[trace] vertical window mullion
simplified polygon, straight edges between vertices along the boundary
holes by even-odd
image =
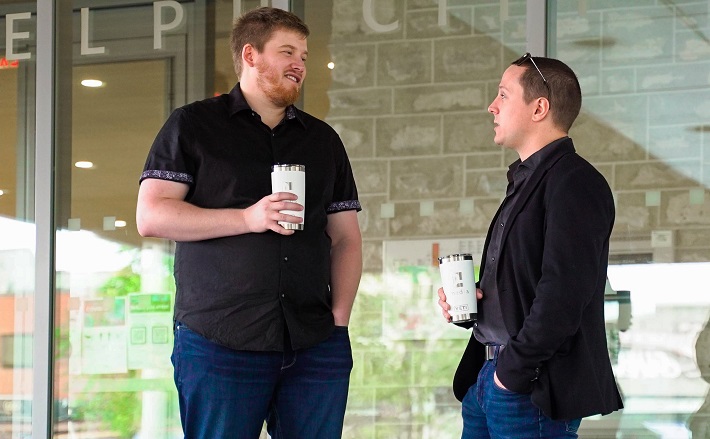
[[[548,0],[527,0],[526,7],[526,50],[535,56],[548,56],[546,41],[547,37],[547,14]]]
[[[35,220],[36,234],[34,320],[32,430],[32,437],[36,439],[50,438],[52,434],[52,382],[53,360],[52,356],[54,315],[53,309],[54,287],[54,208],[54,155],[53,151],[54,123],[55,33],[56,26],[55,16],[56,6],[54,1],[37,1],[37,12],[36,86],[35,91],[36,106],[35,179]]]

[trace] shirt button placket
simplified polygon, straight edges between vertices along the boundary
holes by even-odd
[[[287,263],[289,259],[288,256],[284,256],[283,258],[283,262],[286,263]],[[280,296],[282,299],[285,298],[285,292],[282,292],[280,295]]]

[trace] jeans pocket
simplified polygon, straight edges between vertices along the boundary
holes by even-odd
[[[493,386],[494,390],[503,394],[513,395],[518,393],[508,389],[500,387],[494,380],[493,382]]]
[[[174,336],[173,341],[173,347],[170,359],[174,369],[173,375],[176,386],[179,390],[181,385],[180,374],[181,366],[180,368],[181,360],[181,342],[179,333],[181,329],[180,322],[174,322],[173,331]]]

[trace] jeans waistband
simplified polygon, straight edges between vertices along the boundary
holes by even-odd
[[[504,347],[504,345],[487,344],[483,347],[485,347],[485,360],[488,361],[495,360],[498,356],[500,352]]]

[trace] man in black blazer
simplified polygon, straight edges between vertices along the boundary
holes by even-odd
[[[581,108],[581,90],[575,74],[568,66],[556,59],[534,57],[526,54],[509,66],[502,76],[497,95],[487,110],[494,115],[495,144],[515,151],[520,157],[509,168],[506,196],[490,226],[483,252],[477,294],[479,300],[477,322],[459,325],[474,329],[454,378],[454,393],[463,404],[463,438],[501,438],[576,437],[582,417],[610,413],[623,407],[607,351],[604,321],[604,292],[608,261],[609,240],[615,216],[613,197],[607,182],[595,168],[577,154],[568,133]],[[439,289],[439,304],[447,321],[451,318],[444,290]]]

